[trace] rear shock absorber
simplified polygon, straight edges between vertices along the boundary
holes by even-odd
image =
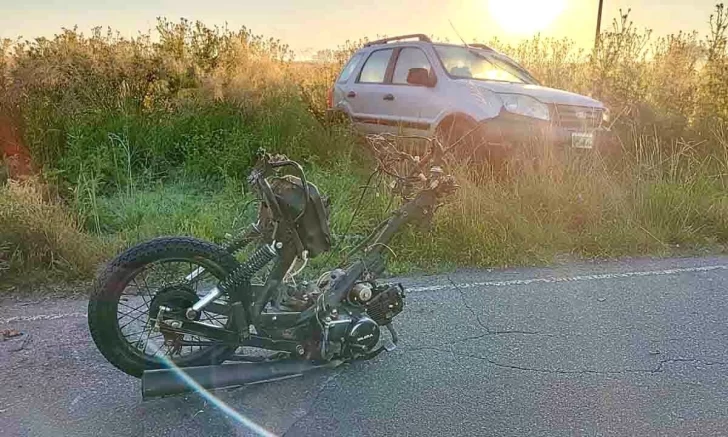
[[[224,279],[220,283],[218,288],[224,293],[229,294],[232,299],[230,310],[237,332],[246,338],[249,334],[249,321],[247,307],[250,303],[249,294],[250,289],[249,285],[253,275],[261,269],[272,260],[277,257],[277,250],[283,247],[281,242],[274,242],[269,245],[264,245],[260,247],[251,255],[247,261],[232,272]]]
[[[240,232],[227,243],[223,245],[223,249],[234,256],[238,254],[242,249],[259,236],[262,235],[257,225],[253,224],[246,229]],[[193,281],[206,271],[203,267],[198,267],[184,278],[189,282]],[[214,295],[210,293],[210,299],[199,305],[195,310],[198,311],[220,295],[221,291],[218,289]],[[190,313],[189,317],[194,317],[196,313]]]
[[[255,239],[262,235],[262,233],[257,224],[252,224],[240,232],[234,237],[230,239],[227,243],[223,245],[223,249],[232,254],[235,255]]]
[[[254,274],[275,258],[278,254],[277,250],[283,247],[281,242],[274,242],[269,245],[262,245],[250,256],[248,260],[228,275],[220,284],[220,289],[224,292],[235,292],[239,286],[247,285]]]

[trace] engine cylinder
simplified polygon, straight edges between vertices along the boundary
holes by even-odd
[[[396,286],[390,286],[389,288],[376,294],[366,305],[367,314],[379,325],[385,325],[391,322],[393,318],[403,310],[404,304],[404,293],[400,287]]]

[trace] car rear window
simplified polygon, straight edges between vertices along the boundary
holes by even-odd
[[[395,68],[392,82],[395,84],[407,84],[407,77],[410,69],[415,68],[425,68],[430,74],[431,70],[431,66],[427,57],[423,51],[417,48],[410,48],[408,47],[401,50],[399,54]]]
[[[385,79],[387,69],[393,50],[394,49],[386,49],[373,52],[366,61],[360,74],[359,82],[364,83],[383,83]]]
[[[359,62],[362,57],[362,53],[357,53],[350,59],[344,67],[337,81],[337,82],[342,83],[347,81],[359,63]]]

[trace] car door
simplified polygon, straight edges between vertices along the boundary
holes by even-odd
[[[399,48],[395,53],[393,72],[391,81],[382,88],[389,97],[384,108],[386,118],[395,122],[398,131],[406,134],[425,135],[430,131],[443,108],[442,99],[438,92],[436,80],[434,86],[414,85],[407,82],[408,74],[412,68],[426,69],[431,77],[435,77],[435,73],[427,54],[419,47],[412,46]]]
[[[357,128],[364,133],[378,133],[391,132],[396,122],[392,117],[386,113],[386,104],[390,102],[386,99],[387,91],[383,88],[391,75],[391,59],[394,52],[393,48],[383,48],[372,51],[367,58],[354,81],[349,81],[345,89],[344,97],[349,108],[351,117]]]

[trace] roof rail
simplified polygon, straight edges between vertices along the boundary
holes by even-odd
[[[473,43],[469,44],[469,47],[472,47],[487,50],[491,51],[495,51],[494,49],[484,44],[480,43]]]
[[[366,43],[364,47],[374,46],[373,45],[385,44],[392,41],[396,41],[414,38],[418,38],[419,41],[427,42],[432,44],[432,40],[427,36],[423,34],[410,34],[406,35],[391,37],[380,39]]]

